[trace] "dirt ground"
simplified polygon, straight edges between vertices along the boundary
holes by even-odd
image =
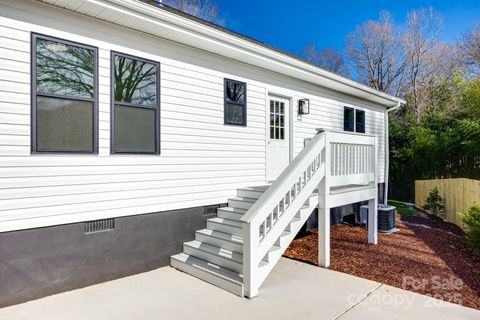
[[[418,217],[397,216],[397,224],[398,232],[391,234],[379,234],[379,245],[371,245],[367,244],[367,231],[363,228],[345,225],[331,226],[331,269],[433,297],[473,308],[480,309],[480,255],[474,253],[462,237],[463,231],[451,223]],[[294,240],[284,255],[287,257],[314,264],[318,262],[318,241],[315,229]],[[432,226],[432,228],[420,227],[415,225],[399,223],[401,221]]]

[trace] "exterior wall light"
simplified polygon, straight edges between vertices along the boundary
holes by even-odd
[[[310,113],[310,103],[309,99],[300,99],[299,102],[298,110],[298,114],[303,115],[305,115]]]

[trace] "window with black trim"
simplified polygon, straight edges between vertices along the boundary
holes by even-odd
[[[356,110],[355,119],[355,126],[356,130],[354,130],[358,133],[365,133],[365,111],[361,110]]]
[[[345,107],[344,108],[344,131],[347,131],[354,132],[355,126],[355,117],[354,110],[353,108]]]
[[[228,79],[224,79],[224,123],[234,125],[245,126],[247,125],[246,112],[246,83]]]
[[[96,153],[98,149],[97,136],[98,119],[97,70],[97,48],[69,41],[32,33],[32,152],[63,152]]]
[[[344,131],[354,132],[361,133],[365,133],[365,111],[348,107],[344,107]]]
[[[112,77],[113,81],[112,86],[112,153],[156,154],[160,154],[160,90],[160,63],[119,53],[112,52]]]

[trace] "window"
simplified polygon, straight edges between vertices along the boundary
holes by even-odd
[[[352,108],[348,107],[344,107],[344,131],[354,132],[361,133],[365,133],[365,111]]]
[[[112,153],[160,154],[160,141],[159,137],[160,125],[159,102],[160,68],[160,64],[156,62],[118,53],[112,53],[112,77],[113,81],[112,88]]]
[[[97,113],[97,49],[93,47],[32,33],[32,152],[64,152],[97,153]]]
[[[285,103],[281,101],[270,100],[270,139],[277,140],[285,140]]]
[[[353,108],[345,107],[344,110],[344,131],[347,131],[354,132],[354,122],[355,124],[354,115],[354,110]]]
[[[224,96],[224,123],[229,124],[242,126],[246,126],[246,83],[227,79],[225,79],[224,85],[225,89]]]
[[[359,133],[365,133],[365,111],[361,110],[356,110],[356,122],[355,120],[356,132]]]

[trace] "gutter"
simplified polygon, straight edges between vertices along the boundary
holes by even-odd
[[[385,117],[384,115],[385,123],[385,163],[384,190],[384,201],[383,201],[386,206],[388,199],[389,165],[389,113],[396,110],[402,106],[402,102],[398,102],[397,105],[391,108],[387,108],[385,111]]]

